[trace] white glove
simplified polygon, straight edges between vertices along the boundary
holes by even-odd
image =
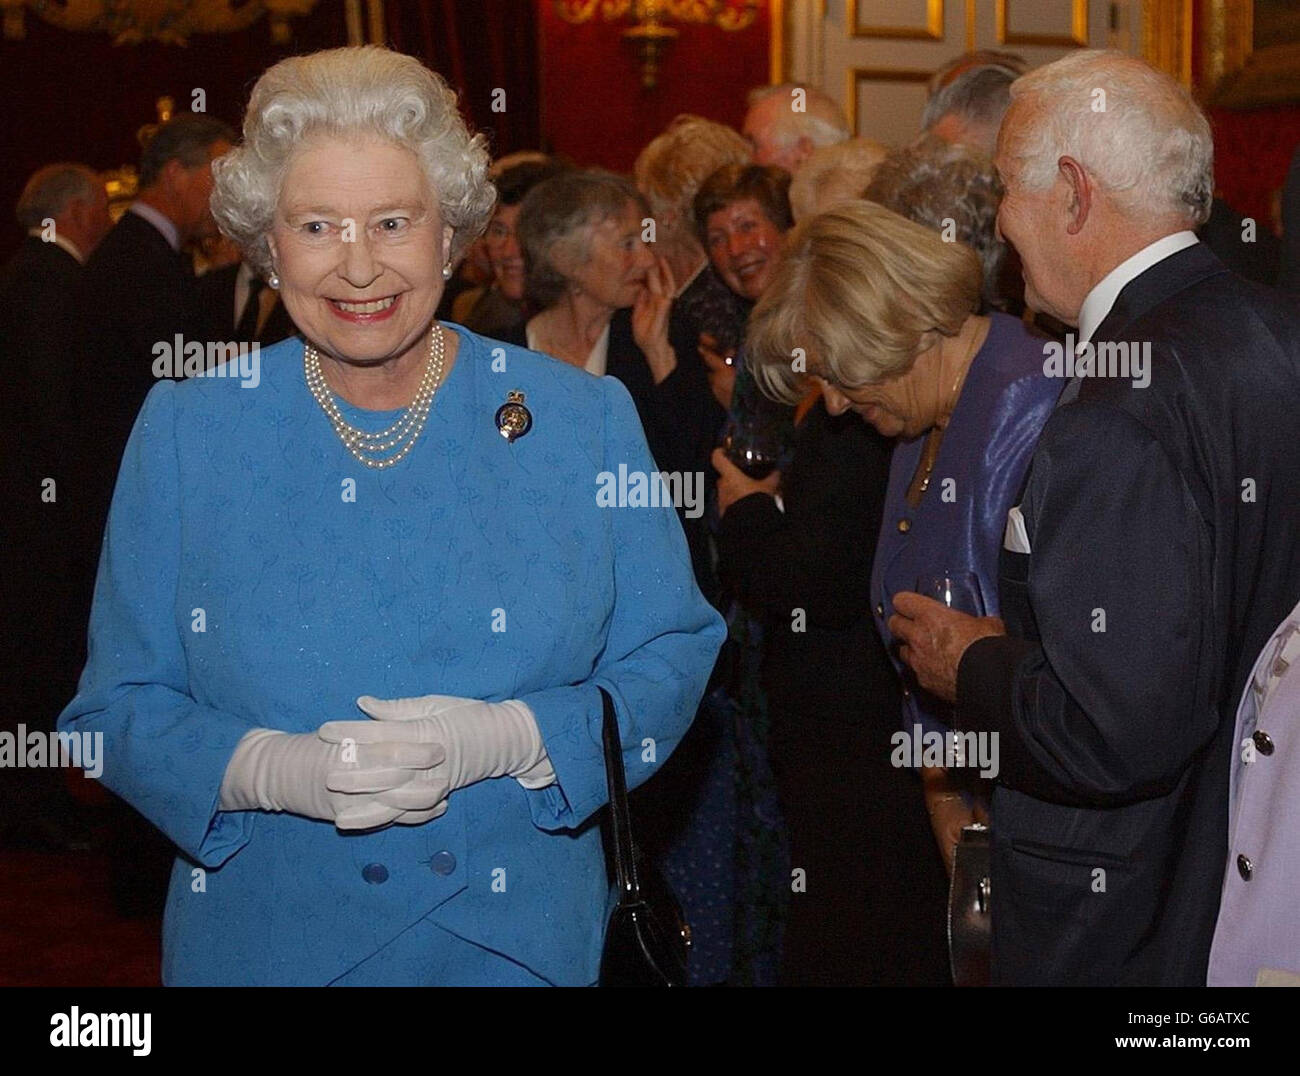
[[[261,728],[251,730],[240,740],[227,767],[220,791],[220,808],[227,811],[256,810],[283,811],[333,822],[341,830],[368,829],[393,823],[419,824],[445,813],[447,788],[443,770],[445,752],[439,744],[406,742],[360,743],[328,742],[317,733],[293,734]],[[409,787],[401,807],[380,802],[377,795]]]
[[[356,704],[374,720],[357,722],[328,722],[319,729],[320,738],[337,743],[349,738],[359,745],[387,743],[440,744],[446,751],[446,763],[435,772],[444,782],[445,794],[483,779],[511,776],[527,789],[545,788],[556,780],[532,711],[518,700],[495,703],[450,696],[430,695],[386,701],[363,695]],[[411,784],[376,794],[376,799],[387,806],[413,810],[423,777]]]

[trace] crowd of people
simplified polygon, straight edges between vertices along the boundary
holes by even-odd
[[[593,984],[613,894],[596,819],[607,800],[601,698],[614,702],[638,841],[672,886],[691,928],[691,985],[950,985],[950,888],[964,842],[989,835],[988,982],[1004,985],[1193,985],[1300,981],[1300,841],[1291,834],[1300,642],[1300,307],[1287,287],[1300,220],[1262,257],[1214,196],[1211,129],[1187,91],[1136,58],[1084,49],[1034,71],[1011,53],[968,53],[936,74],[916,140],[895,149],[852,136],[835,101],[810,86],[759,87],[740,131],[693,114],[676,117],[623,176],[535,151],[492,160],[444,81],[410,57],[368,46],[286,59],[257,80],[240,133],[205,115],[177,115],[144,147],[138,196],[113,225],[98,176],[82,164],[51,164],[30,178],[16,213],[28,239],[0,276],[0,348],[9,360],[11,536],[27,564],[6,578],[7,656],[23,673],[16,710],[35,726],[103,736],[117,911],[156,915],[165,899],[163,980],[170,984]],[[84,824],[49,777],[33,777],[6,795],[7,839],[81,850]],[[163,362],[198,343],[199,369]]]

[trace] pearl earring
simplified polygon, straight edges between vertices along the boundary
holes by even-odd
[[[273,272],[267,277],[267,283],[270,288],[275,289],[279,289],[280,281],[278,275]]]
[[[449,262],[444,266],[442,271],[444,278],[449,280],[453,274],[453,270]]]

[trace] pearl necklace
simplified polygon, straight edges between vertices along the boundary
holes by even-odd
[[[304,346],[304,369],[307,386],[330,421],[336,433],[350,453],[357,461],[370,468],[383,469],[397,464],[410,452],[422,432],[442,376],[445,354],[445,342],[442,327],[435,322],[430,332],[429,357],[414,399],[395,423],[384,430],[372,432],[356,428],[345,420],[324,377],[318,352],[310,343]],[[395,454],[383,455],[397,449]]]

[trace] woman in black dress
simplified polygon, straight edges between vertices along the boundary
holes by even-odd
[[[889,472],[891,444],[852,414],[832,417],[818,397],[796,427],[793,458],[781,481],[782,509],[768,484],[755,482],[715,451],[721,524],[719,570],[723,580],[765,625],[762,682],[767,694],[771,726],[769,748],[790,840],[792,867],[781,976],[783,985],[947,985],[944,868],[933,839],[915,771],[890,765],[890,737],[897,729],[900,703],[897,680],[871,619],[869,596],[871,566]]]

